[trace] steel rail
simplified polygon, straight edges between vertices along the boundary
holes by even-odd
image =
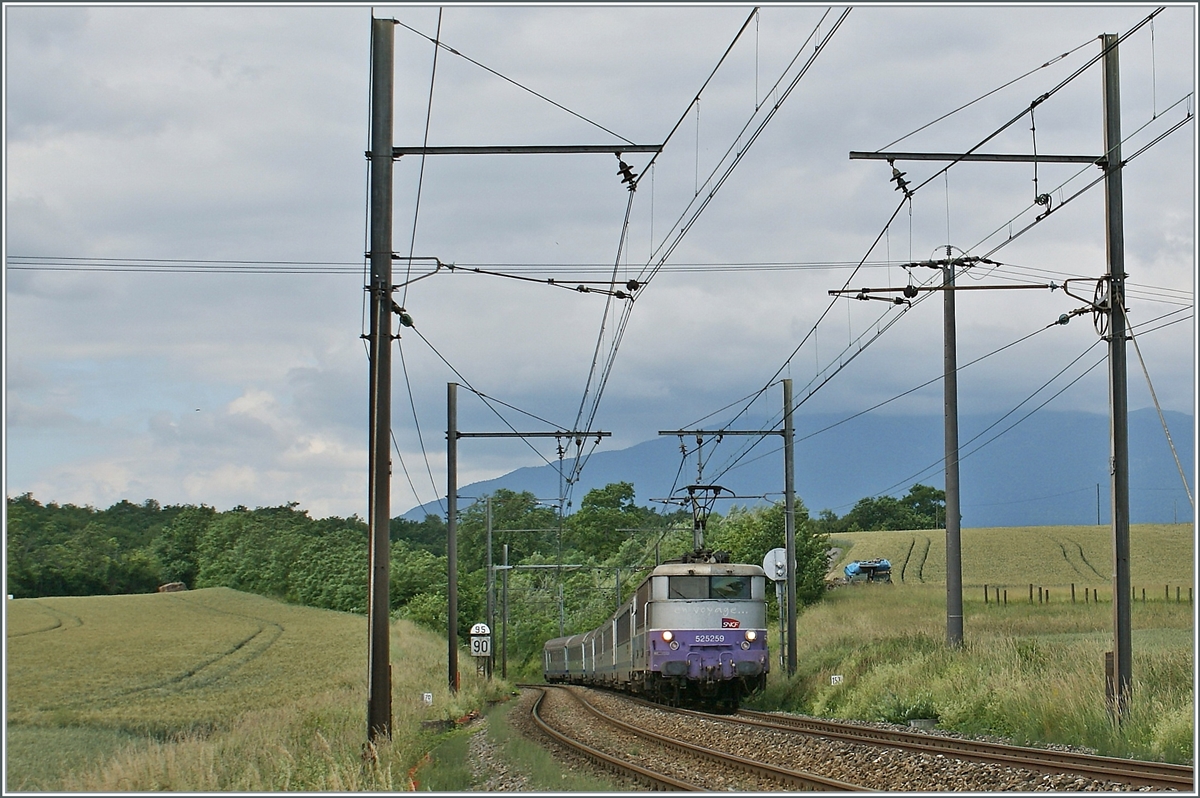
[[[547,689],[537,685],[540,693],[532,708],[531,717],[540,730],[552,739],[570,750],[574,751],[606,770],[632,778],[654,789],[690,791],[703,791],[704,788],[651,771],[634,764],[617,759],[588,746],[561,733],[547,724],[540,714],[541,705],[547,693]]]
[[[674,750],[713,761],[721,765],[733,766],[752,775],[776,780],[800,790],[844,791],[874,791],[861,786],[800,771],[794,771],[660,735],[619,720],[608,715],[586,701],[576,690],[566,687],[561,687],[586,709],[606,723]],[[654,704],[650,705],[662,709],[670,709]]]
[[[825,720],[740,709],[736,716],[695,713],[713,720],[740,723],[776,729],[797,731],[848,741],[874,743],[933,753],[949,754],[972,761],[1003,763],[1045,773],[1071,773],[1137,785],[1191,791],[1194,783],[1194,770],[1189,766],[1009,745],[896,730],[880,729]],[[683,714],[693,710],[672,709]]]

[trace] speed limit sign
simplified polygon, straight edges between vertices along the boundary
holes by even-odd
[[[491,643],[490,628],[485,623],[477,623],[471,627],[470,646],[470,652],[473,657],[491,657]]]

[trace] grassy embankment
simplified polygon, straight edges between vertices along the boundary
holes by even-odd
[[[476,679],[470,657],[461,658],[462,684],[456,696],[447,689],[445,640],[405,622],[395,623],[392,636],[394,736],[365,758],[366,626],[362,616],[295,606],[222,588],[166,594],[15,600],[7,604],[7,791],[143,791],[410,790],[409,771],[444,737],[421,729],[421,721],[457,718],[505,694],[508,686]],[[432,708],[421,700],[425,691],[434,695]]]
[[[1193,528],[1189,525],[1135,525],[1131,534],[1131,572],[1137,600],[1132,605],[1133,649],[1133,699],[1126,719],[1118,728],[1110,721],[1104,696],[1104,652],[1112,649],[1112,616],[1110,532],[1106,526],[963,530],[964,647],[956,652],[946,648],[944,533],[932,532],[876,532],[839,535],[833,544],[844,550],[835,572],[848,560],[886,557],[892,562],[894,585],[847,585],[830,592],[827,601],[806,610],[798,620],[798,668],[794,680],[783,679],[777,660],[767,693],[754,703],[833,717],[903,722],[915,717],[937,717],[939,727],[969,733],[996,733],[1020,743],[1061,743],[1089,746],[1104,754],[1190,763],[1193,754],[1194,678],[1194,608],[1186,600],[1193,581]],[[1008,604],[984,603],[983,584],[1008,590]],[[1083,587],[1098,590],[1099,603],[1083,601]],[[1049,592],[1049,602],[1038,603],[1037,587]],[[1076,584],[1076,603],[1071,603],[1071,583]],[[1181,602],[1175,602],[1175,586],[1181,587]],[[1029,600],[1029,584],[1035,584],[1033,604]],[[830,684],[834,675],[844,677],[839,685]]]

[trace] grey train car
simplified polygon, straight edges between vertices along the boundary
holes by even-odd
[[[630,598],[603,626],[586,633],[549,640],[544,647],[544,677],[548,683],[566,683],[615,688],[674,705],[692,705],[714,710],[735,711],[741,699],[765,687],[770,660],[767,647],[764,571],[757,565],[707,562],[670,562],[656,567]]]

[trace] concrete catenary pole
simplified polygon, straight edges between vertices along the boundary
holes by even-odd
[[[458,692],[458,644],[457,627],[458,623],[457,534],[457,387],[457,383],[447,383],[447,416],[448,420],[447,443],[447,563],[448,585],[448,675],[450,692]]]
[[[963,622],[960,511],[958,409],[954,272],[956,263],[951,257],[951,250],[948,244],[946,264],[943,268],[944,300],[944,427],[946,530],[947,645],[955,649],[963,643]]]
[[[797,666],[796,619],[796,558],[794,468],[794,439],[792,379],[783,379],[784,421],[785,485],[785,538],[787,569],[787,671],[789,676],[794,675]]]
[[[1118,719],[1123,715],[1129,701],[1132,681],[1129,485],[1129,472],[1126,342],[1124,249],[1119,65],[1116,33],[1101,36],[1104,49],[1105,194],[1109,335],[1109,365],[1111,469],[1110,485],[1112,510],[1111,526],[1114,544],[1114,643],[1113,670],[1114,700],[1112,708]]]
[[[394,20],[372,19],[370,198],[370,280],[369,387],[369,536],[368,685],[367,732],[370,742],[381,736],[390,738],[392,729],[389,624],[390,539],[390,441],[392,208],[394,41]]]

